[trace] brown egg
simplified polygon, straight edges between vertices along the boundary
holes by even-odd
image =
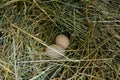
[[[55,40],[56,44],[57,44],[63,47],[64,49],[68,48],[68,47],[70,44],[70,39],[69,41],[68,37],[64,36],[66,35],[61,34],[57,36]]]
[[[59,45],[56,44],[53,44],[48,47],[45,50],[47,54],[47,56],[51,57],[51,58],[56,58],[56,59],[62,57],[62,55],[65,55],[65,49]],[[51,47],[50,49],[49,47]],[[52,49],[54,49],[53,51]],[[55,52],[54,50],[56,50]],[[57,53],[56,51],[58,51]],[[61,53],[62,55],[60,55]],[[51,49],[51,48],[53,48]]]

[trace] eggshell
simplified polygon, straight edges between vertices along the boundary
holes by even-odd
[[[70,39],[69,41],[68,37],[64,36],[66,35],[61,34],[57,36],[55,40],[55,43],[61,46],[65,49],[69,47],[68,46],[70,45]]]
[[[45,49],[45,50],[47,54],[47,56],[51,57],[52,58],[59,58],[63,56],[59,54],[60,52],[61,54],[65,55],[65,49],[59,45],[55,44],[53,44],[51,45]],[[53,48],[54,50],[50,49],[49,47]],[[57,50],[59,53],[56,52]],[[56,51],[54,51],[55,49]]]

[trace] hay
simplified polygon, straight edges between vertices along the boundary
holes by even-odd
[[[31,80],[89,80],[116,80],[120,79],[120,5],[119,0],[80,0],[32,0],[4,0],[0,2],[0,41],[0,80],[19,80],[21,79],[26,80],[30,79]],[[54,40],[57,35],[62,33],[69,37],[71,43],[69,47],[66,51],[66,57],[62,58],[59,60],[51,59],[45,55],[44,49],[51,44],[55,42]]]

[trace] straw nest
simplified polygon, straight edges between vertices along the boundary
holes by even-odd
[[[19,80],[21,79],[26,80],[30,79],[31,80],[116,80],[120,79],[120,5],[119,0],[62,0],[4,0],[0,2],[0,80]],[[70,40],[70,44],[66,51],[66,55],[59,59],[52,59],[45,54],[45,48],[50,45],[55,43],[55,37],[59,34],[63,34],[67,36]]]

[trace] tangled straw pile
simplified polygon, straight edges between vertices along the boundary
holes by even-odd
[[[0,36],[1,34],[0,41],[0,80],[18,80],[22,79],[25,80],[31,79],[29,80],[119,80],[120,78],[120,4],[119,0],[0,0]],[[45,55],[44,50],[47,46],[54,42],[55,37],[59,34],[64,34],[69,37],[71,43],[66,52],[66,58],[62,58],[59,60],[51,59]]]

